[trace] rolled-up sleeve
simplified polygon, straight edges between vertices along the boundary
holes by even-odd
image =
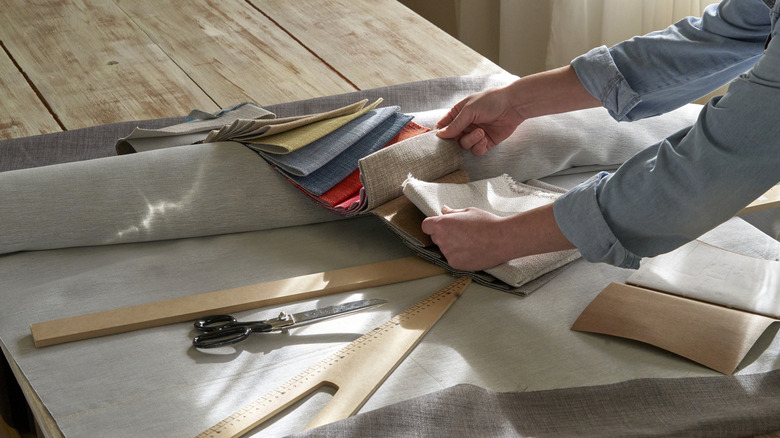
[[[701,17],[690,17],[676,23],[664,30],[633,38],[609,48],[600,47],[572,60],[572,66],[586,89],[608,109],[613,118],[619,121],[630,121],[665,113],[697,99],[720,87],[751,68],[760,56],[771,27],[768,9],[761,0],[725,0],[718,4],[710,5]]]
[[[557,199],[554,205],[555,219],[565,236],[578,247],[586,260],[610,263],[621,267],[636,268],[641,258],[668,252],[692,240],[726,220],[780,181],[780,37],[775,27],[772,39],[764,54],[751,70],[737,78],[724,96],[712,99],[702,110],[695,124],[689,129],[682,130],[645,149],[627,161],[613,174],[600,174]]]

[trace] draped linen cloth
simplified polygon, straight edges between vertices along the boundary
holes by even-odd
[[[780,431],[780,370],[769,373],[731,377],[664,379],[640,379],[609,385],[526,392],[495,392],[473,385],[458,385],[433,393],[293,435],[291,437],[421,437],[552,437],[569,436],[588,437],[629,436],[744,437]]]
[[[175,164],[191,152],[185,147],[134,154],[135,164],[123,171],[139,175],[114,175],[130,184],[91,190],[95,197],[71,205],[71,194],[96,183],[78,177],[82,170],[115,172],[129,157],[113,157],[116,139],[130,134],[135,124],[120,124],[0,142],[0,167],[17,170],[0,173],[0,191],[5,197],[20,190],[30,194],[0,212],[3,248],[8,217],[31,208],[42,216],[69,217],[66,223],[17,222],[29,235],[14,246],[18,253],[0,255],[0,339],[5,355],[14,360],[66,436],[194,436],[451,281],[446,275],[287,305],[284,309],[293,312],[360,298],[390,298],[381,309],[306,327],[285,335],[252,338],[231,354],[206,356],[187,347],[194,332],[190,324],[178,324],[38,349],[32,345],[29,323],[368,263],[410,255],[394,233],[370,216],[341,220],[312,203],[248,149],[236,144],[237,155],[211,153],[208,145],[198,145],[206,157],[220,159],[212,167],[196,162],[155,173],[155,162],[163,157]],[[603,385],[604,397],[577,399],[593,409],[604,399],[629,401],[636,395],[619,383],[647,377],[684,388],[683,376],[713,376],[712,371],[681,358],[638,343],[568,330],[572,321],[609,281],[625,281],[628,271],[577,260],[537,292],[522,298],[473,284],[369,399],[361,414],[461,384],[517,393]],[[646,123],[617,124],[598,111],[527,121],[510,141],[480,159],[462,155],[471,178],[484,179],[508,172],[517,182],[576,166],[611,166],[644,143],[692,121],[690,108]],[[724,414],[711,417],[677,417],[636,407],[658,431],[681,430],[693,422],[713,436],[743,436],[769,429],[780,414],[762,395],[778,387],[770,372],[778,367],[780,340],[771,335],[739,368],[738,376],[755,375],[754,381],[718,376],[703,386],[736,381],[750,398],[711,397]],[[442,110],[475,91],[507,83],[505,78],[465,78],[426,81],[266,107],[280,117],[318,112],[366,98],[383,97],[388,105],[399,105],[421,125],[431,126]],[[184,176],[191,179],[190,201],[181,213],[149,216],[147,234],[130,236],[120,244],[107,244],[99,237],[116,233],[80,234],[78,219],[122,217],[136,207],[124,201],[140,197],[135,185],[147,177],[156,182],[159,200],[170,200],[165,186]],[[779,243],[735,217],[701,239],[747,255],[772,259],[780,257]],[[438,416],[413,400],[382,416],[379,429],[402,432],[411,419],[431,433],[452,431],[453,417]],[[321,404],[317,395],[298,409],[252,432],[254,436],[275,437],[299,431]],[[541,395],[534,421],[550,425],[563,421],[554,411],[561,399]],[[337,436],[382,436],[365,423],[346,423]],[[325,222],[289,227],[285,221],[299,202],[313,214],[302,220]],[[470,436],[480,436],[493,423],[473,423],[465,412],[458,424]],[[214,199],[218,205],[206,206],[203,188],[214,182],[233,195]],[[193,225],[203,232],[223,232],[227,234],[177,239],[169,237]],[[259,187],[240,192],[266,178],[281,189],[280,196],[268,198]],[[237,317],[251,319],[277,316],[279,308],[243,312]],[[469,392],[455,392],[448,405],[469,406]],[[233,158],[265,174],[232,172]],[[200,223],[201,208],[221,214],[211,224]],[[693,394],[669,392],[669,401],[683,402],[702,387],[692,387]],[[183,121],[177,118],[141,123],[149,129]],[[496,404],[487,421],[506,422]],[[610,422],[610,416],[597,414],[584,423]],[[54,186],[64,197],[38,198]],[[564,415],[583,412],[583,406],[572,403]],[[611,435],[632,432],[627,424]],[[652,395],[654,384],[639,391]],[[506,421],[515,420],[515,412],[508,411]],[[43,232],[52,240],[34,238]],[[23,251],[34,246],[42,251]]]

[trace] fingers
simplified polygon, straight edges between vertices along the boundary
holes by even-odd
[[[436,123],[435,127],[439,130],[436,135],[442,138],[455,138],[461,135],[472,122],[473,124],[473,117],[468,116],[468,111],[462,111],[464,103],[460,102],[453,107],[443,118]]]

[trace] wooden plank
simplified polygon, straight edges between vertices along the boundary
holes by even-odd
[[[248,0],[361,89],[383,86],[412,81],[461,75],[472,75],[506,73],[501,68],[438,28],[395,0],[332,0],[327,2],[319,0]]]
[[[0,140],[60,131],[61,129],[51,114],[30,86],[24,77],[4,50],[0,50]]]
[[[185,114],[194,108],[216,110],[217,106],[187,75],[109,0],[57,0],[39,1],[33,6],[25,0],[5,0],[0,18],[0,38],[67,130],[119,121],[166,117]]]
[[[235,312],[338,293],[423,278],[447,273],[444,269],[415,256],[387,261],[317,273],[252,285],[188,296],[31,324],[30,328],[35,346],[40,347],[114,334],[196,319],[209,315]]]
[[[240,1],[195,0],[186,2],[186,13],[182,13],[182,5],[176,2],[161,2],[157,0],[115,0],[118,4],[149,36],[163,50],[222,107],[248,101],[264,105],[354,91],[354,87],[248,3]]]

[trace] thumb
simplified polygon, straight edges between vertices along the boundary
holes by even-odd
[[[472,122],[468,116],[468,111],[463,110],[453,116],[450,114],[436,125],[441,128],[436,135],[442,138],[455,138],[462,134],[465,130]],[[451,119],[450,123],[443,123],[445,119]]]

